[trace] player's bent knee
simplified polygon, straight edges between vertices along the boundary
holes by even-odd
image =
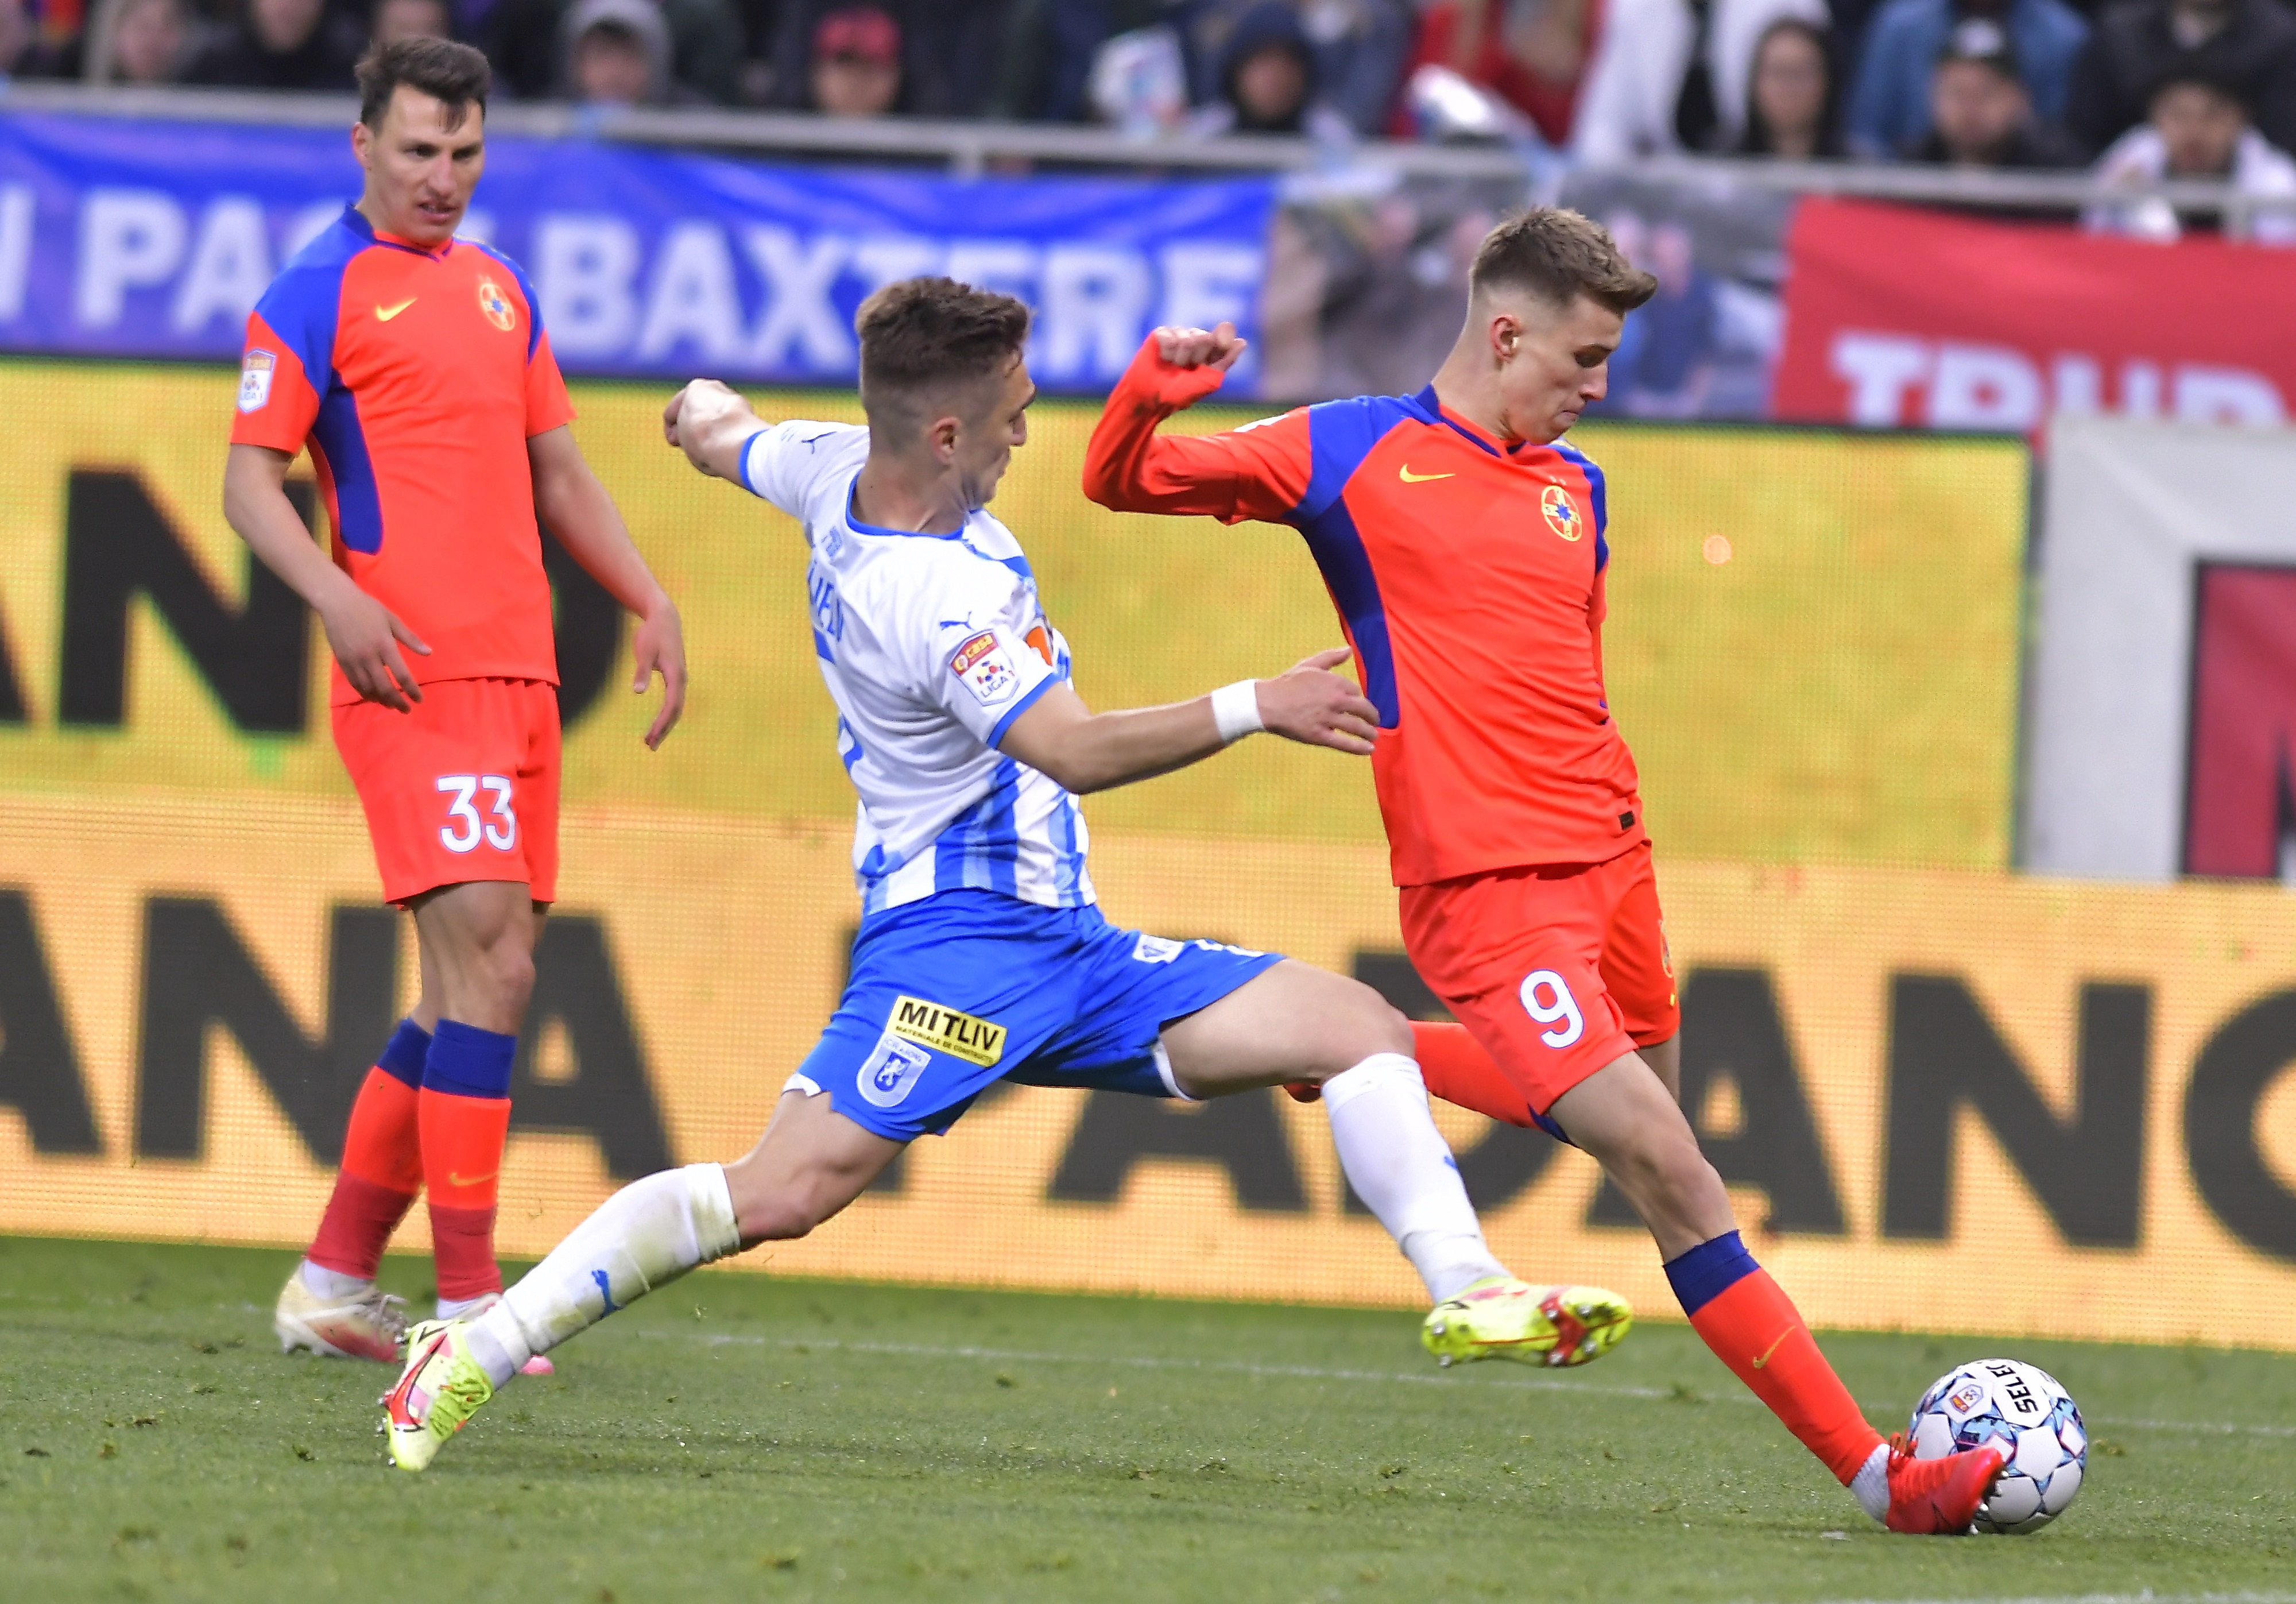
[[[1333,975],[1333,994],[1328,1004],[1317,1010],[1323,1018],[1341,1027],[1357,1058],[1384,1052],[1408,1056],[1414,1050],[1410,1022],[1377,991],[1359,981]]]

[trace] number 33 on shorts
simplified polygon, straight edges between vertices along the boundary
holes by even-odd
[[[481,843],[498,851],[510,851],[517,843],[517,818],[512,806],[513,786],[511,778],[496,775],[441,775],[434,782],[439,794],[452,795],[446,810],[448,823],[439,827],[440,841],[448,851],[460,854],[472,851]],[[487,818],[482,818],[476,800],[482,790],[490,797]]]
[[[1556,1027],[1542,1032],[1539,1038],[1546,1046],[1560,1051],[1577,1043],[1584,1033],[1585,1021],[1579,1006],[1563,978],[1553,969],[1541,969],[1529,974],[1521,984],[1519,995],[1523,1008],[1534,1022]]]

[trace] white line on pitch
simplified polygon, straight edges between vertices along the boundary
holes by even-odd
[[[2157,1593],[2148,1589],[2135,1592],[2099,1593],[2005,1598],[1990,1600],[1988,1604],[2296,1604],[2296,1592],[2257,1592]],[[1826,1600],[1824,1604],[1986,1604],[1965,1599],[1957,1600]]]
[[[1243,1361],[1067,1353],[972,1346],[936,1345],[681,1332],[675,1335],[709,1345],[743,1345],[938,1358],[990,1360],[1017,1362],[1103,1365],[1149,1370],[1209,1370],[1262,1377],[1446,1386],[1452,1378],[1441,1373],[1406,1373],[1297,1365],[1269,1365]],[[2099,1416],[2090,1418],[2090,1424],[2121,1428],[2226,1435],[2296,1436],[2296,1426],[2142,1419]],[[1673,1390],[1540,1377],[1488,1378],[1484,1385],[1519,1389],[1570,1392],[1669,1401],[1679,1395]],[[1716,1394],[1710,1401],[1757,1405],[1759,1399],[1734,1391]],[[670,1335],[641,1328],[636,1334],[650,1337]]]

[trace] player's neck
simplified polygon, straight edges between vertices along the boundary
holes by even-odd
[[[958,479],[936,465],[917,465],[903,457],[882,456],[873,449],[853,487],[852,516],[859,522],[905,532],[939,535],[952,534],[964,526],[969,513]]]
[[[1478,366],[1472,359],[1474,353],[1455,350],[1436,374],[1431,386],[1441,407],[1455,418],[1479,430],[1502,445],[1510,445],[1522,437],[1509,426],[1496,374]]]
[[[391,219],[377,196],[365,193],[354,207],[380,237],[435,254],[451,242],[451,237],[427,243],[417,234],[401,226]]]

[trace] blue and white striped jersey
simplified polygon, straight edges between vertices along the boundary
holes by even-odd
[[[1013,720],[1070,672],[1068,646],[1046,619],[1031,570],[1010,531],[980,509],[949,535],[918,534],[863,524],[852,514],[852,489],[868,452],[864,427],[790,420],[751,436],[740,464],[747,489],[801,522],[811,553],[808,578],[817,665],[839,712],[840,754],[860,798],[853,860],[865,915],[958,889],[988,890],[1049,907],[1075,907],[1095,901],[1086,865],[1088,837],[1077,800],[1046,776],[998,753],[996,744]]]

